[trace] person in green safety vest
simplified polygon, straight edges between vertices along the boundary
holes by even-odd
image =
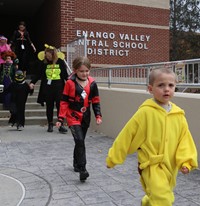
[[[64,55],[62,52],[58,52],[56,48],[52,46],[45,44],[45,50],[38,53],[38,57],[40,61],[39,61],[37,70],[35,74],[30,83],[30,88],[34,88],[35,83],[40,79],[41,79],[40,89],[39,92],[37,102],[44,106],[44,103],[46,103],[46,112],[48,123],[48,127],[47,132],[53,132],[53,118],[54,104],[56,105],[57,111],[57,115],[59,114],[60,102],[60,101],[65,83],[65,82],[68,78],[67,68],[65,63],[64,60]],[[63,124],[59,127],[59,132],[62,133],[66,133],[67,131]]]

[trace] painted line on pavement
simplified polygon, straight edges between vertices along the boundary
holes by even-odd
[[[16,206],[20,206],[20,205],[22,202],[25,196],[25,188],[23,184],[18,180],[10,176],[0,173],[0,175],[11,179],[12,180],[16,181],[21,187],[22,191],[22,196],[19,202]]]

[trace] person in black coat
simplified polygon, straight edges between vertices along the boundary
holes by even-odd
[[[26,25],[24,21],[21,21],[18,26],[18,29],[15,30],[11,38],[10,43],[11,48],[13,49],[19,60],[19,69],[23,71],[23,72],[26,77],[26,72],[29,66],[30,52],[32,50],[34,52],[36,52],[36,49],[30,37],[30,35],[26,28]],[[31,49],[30,51],[30,47]]]
[[[59,113],[60,103],[60,102],[65,82],[68,78],[67,68],[65,63],[63,59],[64,59],[64,54],[60,52],[57,52],[57,50],[55,47],[45,44],[45,51],[39,52],[38,57],[40,60],[38,64],[38,68],[37,72],[30,82],[30,88],[34,88],[35,83],[40,79],[41,79],[40,88],[38,96],[37,102],[44,106],[44,103],[46,103],[46,112],[48,124],[48,127],[47,132],[53,132],[53,120],[54,104],[56,104],[57,112],[57,117]],[[61,133],[65,133],[68,131],[67,130],[62,123],[59,129],[60,134]]]

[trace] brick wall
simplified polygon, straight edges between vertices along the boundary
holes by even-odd
[[[96,36],[88,37],[90,41],[88,44],[89,52],[88,56],[93,64],[99,65],[100,64],[105,65],[109,64],[113,65],[134,64],[158,62],[169,61],[169,8],[165,9],[139,6],[91,0],[60,0],[61,4],[61,46],[66,46],[66,43],[77,38],[77,30],[80,32],[87,30],[88,34],[98,32],[104,32],[109,35],[110,34],[115,36],[113,39],[109,38],[97,38]],[[132,39],[138,39],[142,39],[139,41]],[[127,47],[123,48],[124,44]]]
[[[106,2],[100,2],[92,0],[84,0],[82,1],[76,0],[76,17],[82,18],[93,19],[107,20],[114,21],[123,22],[138,23],[142,24],[163,25],[168,26],[169,24],[169,10],[154,8],[137,6],[124,4],[118,4]]]
[[[61,46],[66,46],[66,43],[70,41],[75,39],[75,32],[74,32],[76,28],[75,27],[75,14],[76,10],[75,6],[75,1],[73,0],[60,0],[61,4],[60,13],[61,11]]]

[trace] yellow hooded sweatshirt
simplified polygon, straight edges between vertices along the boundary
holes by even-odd
[[[146,192],[146,196],[143,198],[142,205],[155,206],[171,206],[174,200],[173,190],[176,184],[176,179],[178,171],[182,166],[186,166],[190,170],[194,169],[198,167],[197,157],[197,153],[195,145],[187,124],[184,111],[173,103],[169,103],[172,105],[170,113],[160,106],[152,99],[148,99],[140,106],[138,110],[128,122],[118,135],[108,153],[106,160],[107,165],[111,168],[118,164],[122,164],[125,160],[127,155],[136,152],[138,152],[139,169],[142,170],[141,175],[141,182],[145,192]]]

